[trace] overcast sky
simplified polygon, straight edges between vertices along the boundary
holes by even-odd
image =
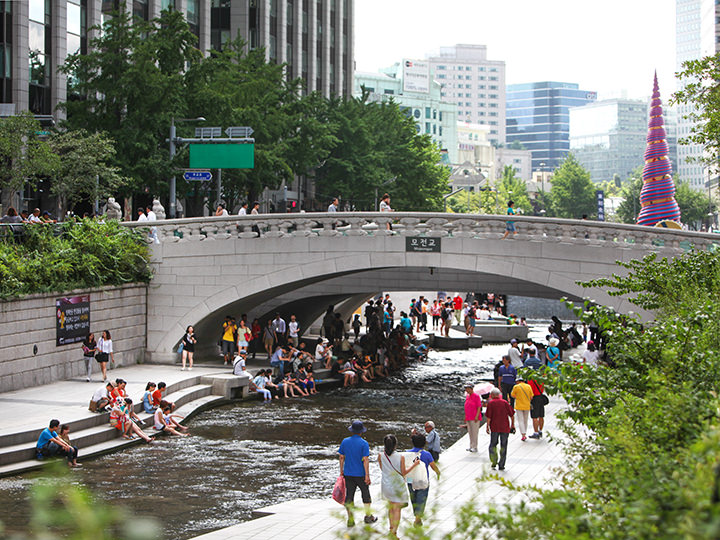
[[[582,90],[599,91],[599,99],[613,97],[646,98],[651,94],[653,72],[657,69],[663,101],[667,101],[675,87],[675,0],[606,0],[602,2],[583,0],[355,0],[355,56],[357,70],[374,72],[404,58],[421,59],[445,46],[460,44],[487,44],[489,60],[505,60],[507,84],[550,80],[579,83]]]

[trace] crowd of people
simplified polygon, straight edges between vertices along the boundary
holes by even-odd
[[[9,224],[32,224],[55,223],[58,221],[47,211],[42,211],[38,208],[33,209],[33,211],[23,210],[19,212],[12,206],[7,208],[7,210],[5,215],[0,218],[0,223]]]

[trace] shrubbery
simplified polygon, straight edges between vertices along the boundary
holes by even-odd
[[[14,239],[10,237],[0,242],[0,298],[11,298],[35,293],[64,291],[74,289],[139,282],[149,282],[152,276],[149,265],[149,248],[141,232],[122,227],[117,221],[111,220],[104,223],[87,219],[75,222],[71,221],[56,226],[46,225],[26,225],[22,227],[22,234]]]

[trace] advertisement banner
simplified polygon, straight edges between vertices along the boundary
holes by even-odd
[[[604,193],[604,190],[596,190],[597,212],[597,217],[598,221],[605,221]]]
[[[429,93],[430,89],[430,68],[428,61],[407,60],[403,60],[403,92],[410,92]]]
[[[56,299],[56,346],[60,346],[80,342],[84,340],[90,332],[90,295],[69,297]]]

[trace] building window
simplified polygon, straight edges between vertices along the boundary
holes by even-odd
[[[426,122],[425,125],[425,132],[426,134],[430,134],[431,132],[431,124],[428,122]]]
[[[49,73],[50,69],[50,52],[49,47],[52,41],[51,14],[51,2],[44,0],[29,0],[29,19],[28,27],[29,37],[29,110],[35,114],[51,114],[51,93]]]
[[[215,50],[221,51],[230,40],[231,35],[230,20],[230,0],[212,0],[210,13],[211,23],[211,47]]]
[[[149,17],[149,13],[148,0],[133,0],[132,5],[132,9],[133,17],[139,20],[147,21]]]
[[[199,37],[199,19],[198,0],[186,0],[187,4],[187,16],[186,18],[191,31],[194,35]]]
[[[12,54],[12,3],[8,1],[0,2],[0,102],[5,103],[10,103],[13,101],[12,94],[11,64]]]
[[[392,89],[384,89],[384,94],[389,95],[394,95],[394,90]]]
[[[435,120],[437,119],[438,113],[437,109],[433,109],[433,114],[432,118]]]

